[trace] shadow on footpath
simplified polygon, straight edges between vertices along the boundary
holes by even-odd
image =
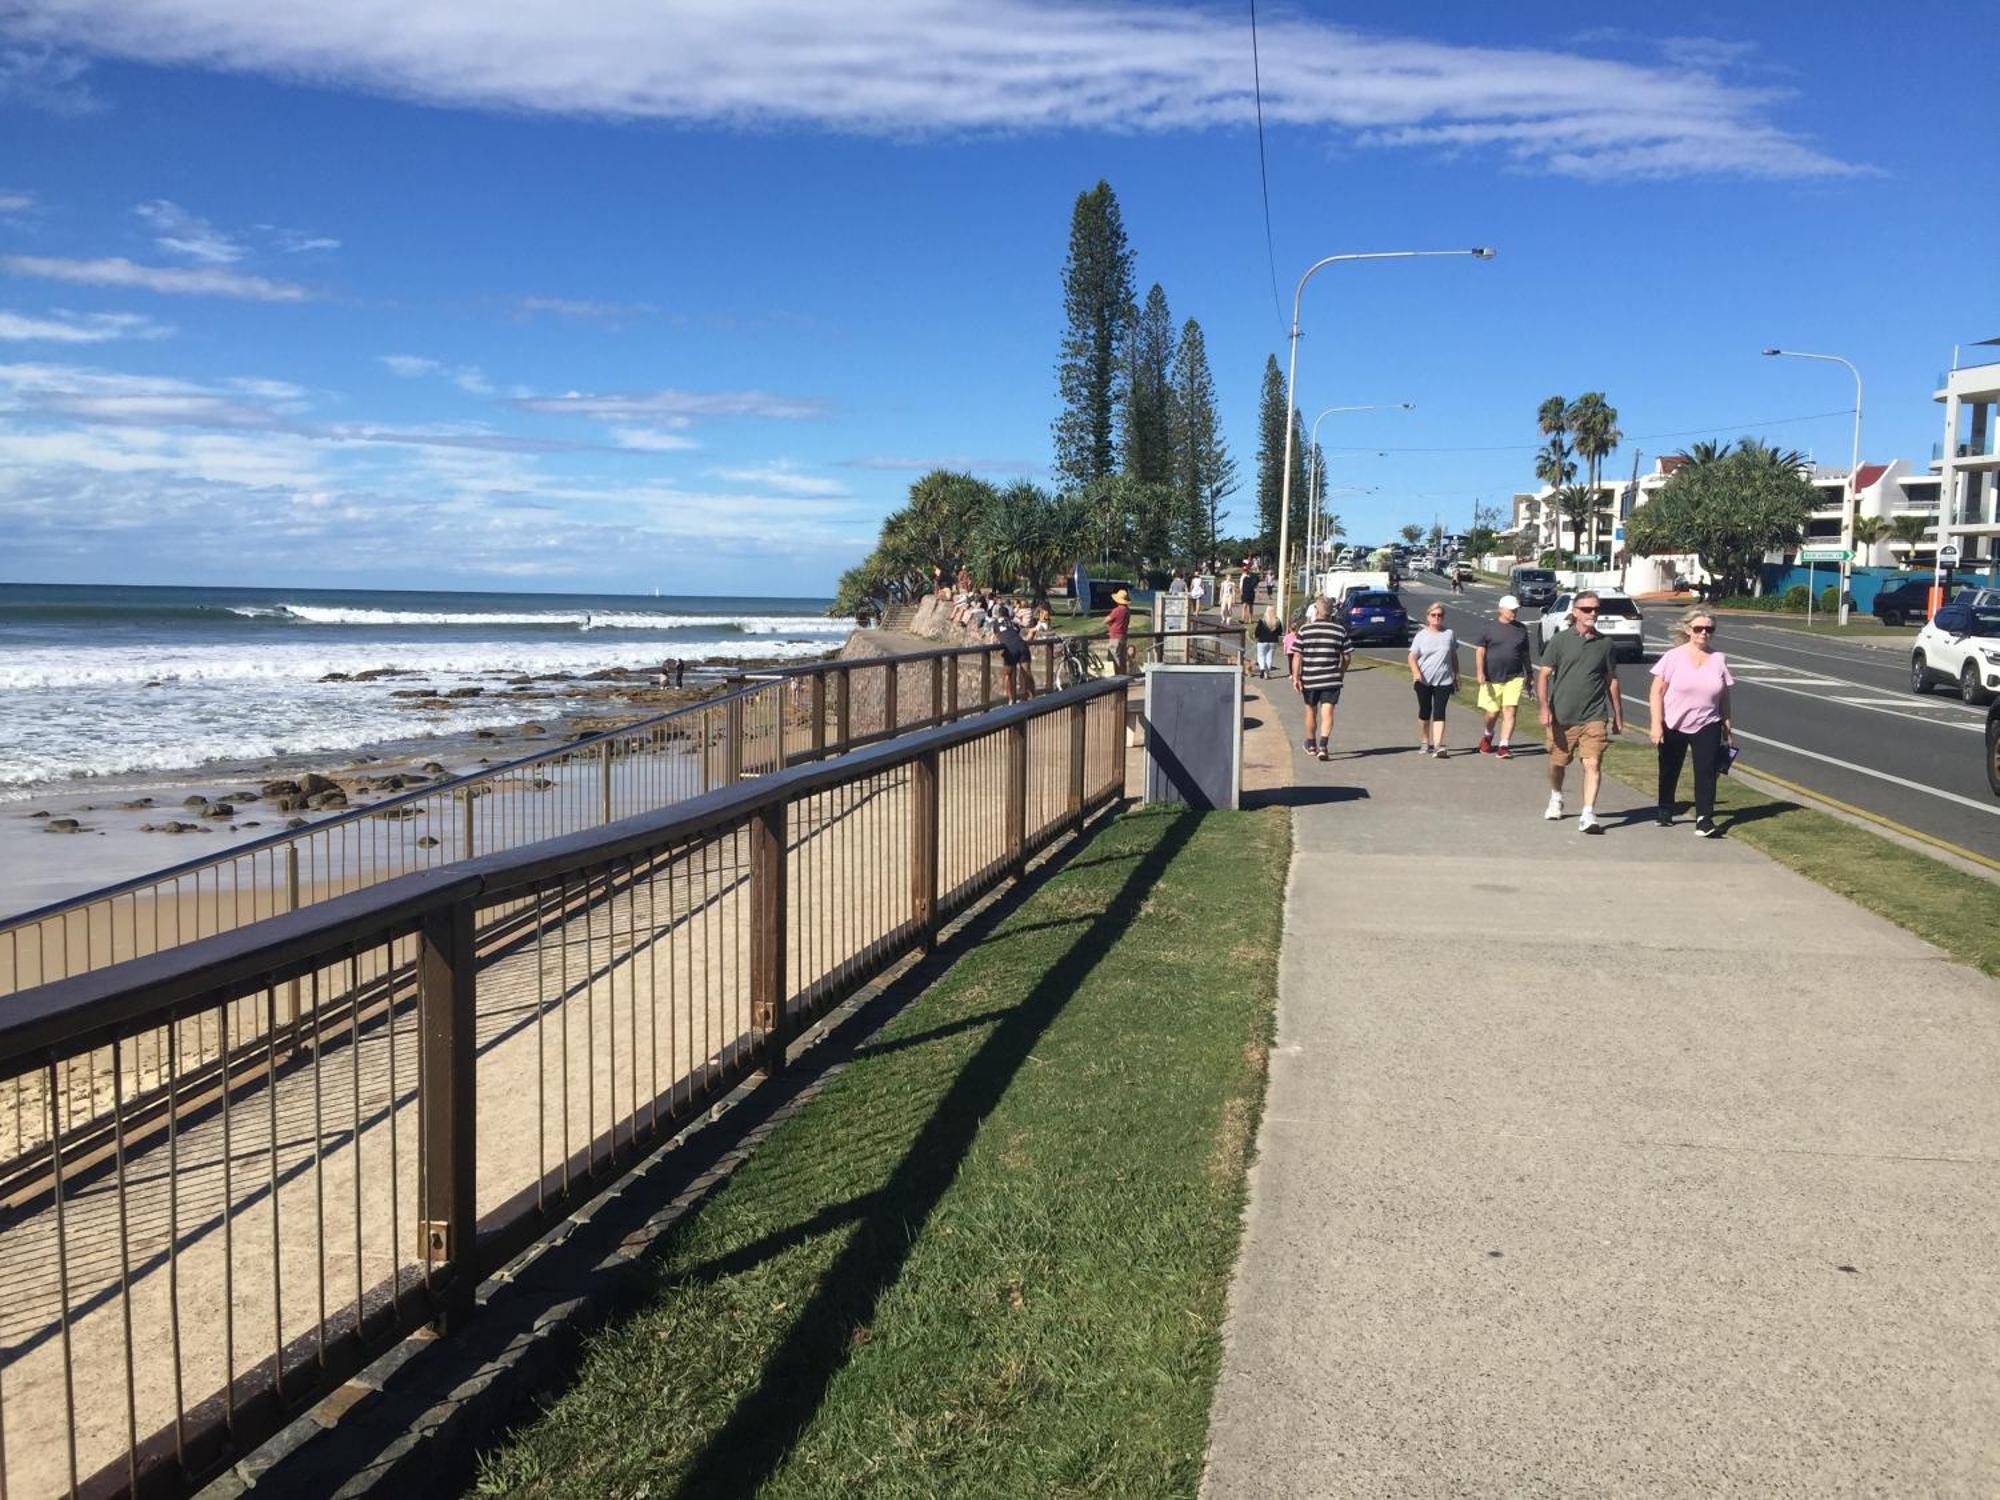
[[[1246,812],[1269,807],[1284,807],[1293,808],[1333,804],[1370,799],[1370,793],[1363,787],[1319,785],[1296,785],[1243,793],[1242,806]]]
[[[919,1129],[882,1189],[853,1205],[860,1217],[852,1236],[826,1273],[782,1344],[767,1359],[756,1384],[696,1455],[674,1493],[681,1500],[752,1493],[779,1469],[823,1402],[829,1384],[851,1356],[853,1329],[871,1324],[882,1296],[895,1285],[930,1216],[953,1183],[985,1117],[995,1108],[1041,1037],[1138,916],[1149,893],[1200,824],[1199,814],[1176,814],[1158,844],[1137,861],[1100,916],[1079,935],[967,1061]],[[782,1231],[768,1251],[779,1249],[788,1235]]]

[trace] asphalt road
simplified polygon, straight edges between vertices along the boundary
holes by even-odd
[[[2000,802],[1986,784],[1983,757],[1984,708],[1970,708],[1943,693],[1915,696],[1908,684],[1908,647],[1892,640],[1875,643],[1802,636],[1786,628],[1726,614],[1720,617],[1715,649],[1725,653],[1737,682],[1731,707],[1744,764],[1981,855],[2000,861]],[[1448,621],[1462,641],[1471,639],[1504,590],[1476,583],[1455,597],[1439,577],[1425,575],[1403,587],[1413,618],[1435,597],[1445,600]],[[1646,729],[1650,661],[1671,643],[1666,632],[1678,609],[1643,605],[1649,660],[1621,667],[1620,686],[1629,725]],[[1519,616],[1535,636],[1539,610],[1527,608]],[[1392,648],[1362,648],[1370,655],[1397,656]]]

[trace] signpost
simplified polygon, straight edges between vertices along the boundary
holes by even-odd
[[[1945,571],[1960,560],[1960,549],[1955,543],[1945,542],[1938,547],[1934,564],[1934,577],[1927,604],[1927,618],[1935,615],[1943,601]]]
[[[1827,546],[1801,547],[1799,557],[1808,567],[1808,598],[1807,625],[1811,628],[1816,599],[1815,569],[1818,563],[1844,563],[1852,560],[1853,552],[1837,545]]]

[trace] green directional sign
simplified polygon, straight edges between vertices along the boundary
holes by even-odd
[[[1807,547],[1800,550],[1799,558],[1802,563],[1837,563],[1851,560],[1853,556],[1852,550],[1836,547]]]

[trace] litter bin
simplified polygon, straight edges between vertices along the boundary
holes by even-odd
[[[1219,665],[1149,664],[1145,669],[1144,718],[1145,758],[1144,803],[1178,805],[1201,809],[1237,809],[1240,799],[1243,705],[1241,668],[1234,663]]]

